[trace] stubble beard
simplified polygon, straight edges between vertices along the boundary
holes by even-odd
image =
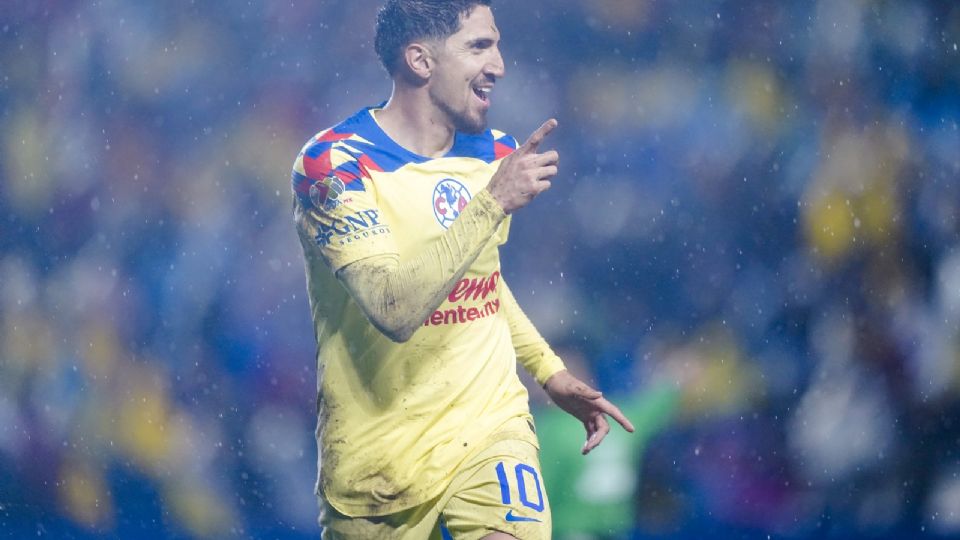
[[[482,111],[477,119],[473,117],[468,112],[455,110],[447,103],[439,99],[433,98],[434,103],[451,121],[456,131],[468,134],[479,134],[485,131],[487,126],[486,111]]]

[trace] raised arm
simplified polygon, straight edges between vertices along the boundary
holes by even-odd
[[[435,310],[480,253],[506,215],[526,205],[536,196],[550,187],[549,179],[557,173],[557,152],[536,153],[538,146],[557,123],[552,118],[539,127],[522,146],[503,160],[487,187],[470,202],[450,228],[436,241],[426,245],[417,253],[403,262],[392,243],[383,242],[378,249],[341,265],[334,260],[336,254],[325,253],[323,247],[315,244],[321,254],[335,270],[338,278],[373,325],[391,340],[401,342],[408,340],[431,312]],[[297,221],[305,237],[314,238],[321,231],[324,218],[322,209],[297,208]]]
[[[394,342],[406,342],[422,324],[426,317],[438,307],[454,285],[463,275],[482,250],[506,215],[501,207],[488,191],[484,189],[470,202],[450,228],[435,242],[427,245],[415,256],[401,264],[396,254],[373,256],[348,265],[337,272],[337,276],[374,326]]]

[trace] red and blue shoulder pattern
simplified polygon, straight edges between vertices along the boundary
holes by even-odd
[[[297,158],[292,175],[292,186],[295,194],[307,208],[311,205],[311,188],[334,177],[342,183],[344,191],[364,191],[363,177],[370,177],[373,171],[392,172],[409,163],[421,163],[432,159],[409,152],[386,135],[373,118],[371,108],[365,108],[339,124],[318,134],[304,146]],[[487,130],[478,134],[457,133],[452,148],[444,157],[462,157],[480,159],[488,163],[504,158],[519,146],[514,138],[498,130]]]

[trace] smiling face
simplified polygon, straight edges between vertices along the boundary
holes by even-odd
[[[435,48],[435,67],[431,76],[428,89],[431,101],[446,117],[455,130],[470,133],[479,133],[486,129],[486,114],[490,104],[490,94],[497,79],[504,76],[505,68],[498,46],[500,36],[490,7],[479,5],[466,15],[461,17],[461,28]]]

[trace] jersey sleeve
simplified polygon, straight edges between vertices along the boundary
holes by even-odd
[[[303,243],[322,258],[334,273],[350,263],[377,255],[398,253],[389,223],[385,222],[379,208],[371,173],[380,169],[361,152],[349,145],[349,135],[342,135],[329,130],[320,134],[305,145],[295,160],[292,173],[292,186],[294,194],[294,214]]]
[[[502,311],[507,318],[511,333],[511,337],[518,360],[530,375],[534,377],[541,386],[553,375],[566,368],[563,361],[550,347],[523,312],[505,281],[501,279],[499,285]]]

